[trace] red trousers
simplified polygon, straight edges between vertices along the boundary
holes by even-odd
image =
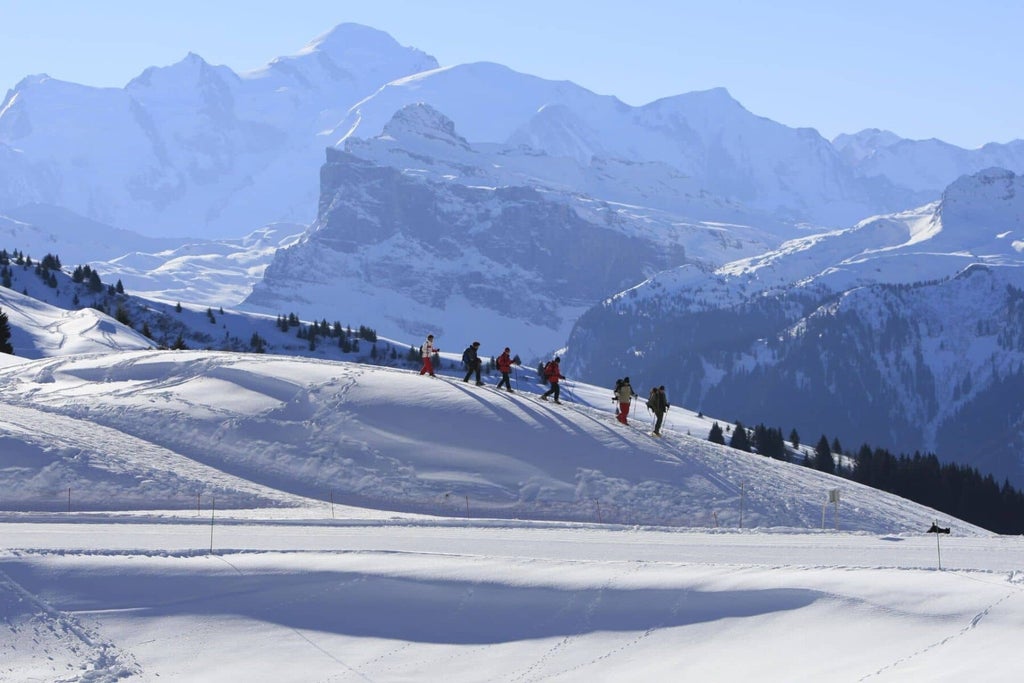
[[[421,369],[419,374],[422,375],[428,373],[432,376],[434,375],[434,371],[432,365],[432,361],[430,356],[423,356],[423,365]]]
[[[627,418],[630,408],[630,402],[620,402],[619,405],[620,409],[618,414],[617,419],[624,424],[627,424]]]

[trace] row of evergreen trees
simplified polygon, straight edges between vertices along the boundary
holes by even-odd
[[[826,436],[822,435],[811,453],[800,449],[799,437],[795,429],[790,432],[790,447],[786,446],[781,430],[758,425],[750,430],[737,421],[735,429],[727,425],[725,431],[714,421],[707,438],[711,442],[726,445],[726,432],[732,432],[727,445],[745,452],[756,452],[767,457],[796,463],[858,482],[900,496],[1000,534],[1024,534],[1024,494],[1011,486],[1007,479],[1000,486],[991,475],[982,476],[976,468],[950,463],[942,464],[935,454],[895,455],[884,449],[862,445],[854,456],[845,453],[837,439],[830,444]]]

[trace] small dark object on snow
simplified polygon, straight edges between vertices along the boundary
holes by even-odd
[[[927,533],[935,533],[950,534],[950,528],[942,528],[937,525],[934,521]]]

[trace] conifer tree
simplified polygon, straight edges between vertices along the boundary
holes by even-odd
[[[115,319],[119,322],[129,327],[132,327],[132,323],[128,312],[126,308],[119,302],[115,313]]]
[[[822,435],[815,449],[814,468],[824,472],[835,474],[835,462],[826,436]]]
[[[746,452],[751,452],[751,447],[750,442],[746,431],[741,422],[737,421],[736,425],[729,443],[730,447]]]
[[[10,339],[12,334],[7,314],[0,310],[0,353],[14,354],[14,349],[10,343]]]
[[[88,287],[91,291],[96,292],[101,292],[103,289],[103,285],[98,274],[95,270],[92,270],[88,277]]]
[[[708,436],[708,440],[713,443],[725,445],[725,440],[723,432],[719,424],[715,420],[711,428]]]

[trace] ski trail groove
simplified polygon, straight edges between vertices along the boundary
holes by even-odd
[[[82,625],[76,617],[69,613],[58,610],[29,591],[9,577],[6,573],[0,570],[0,593],[9,592],[25,603],[32,606],[37,612],[35,617],[45,619],[52,632],[62,631],[70,634],[86,648],[85,659],[90,669],[72,679],[57,678],[56,681],[73,680],[113,681],[143,673],[141,668],[132,655],[119,649],[114,643],[100,639],[99,635]],[[71,645],[72,652],[78,650]]]
[[[956,632],[940,640],[925,646],[905,656],[900,658],[881,668],[858,679],[862,681],[878,676],[914,659],[918,658],[974,631],[995,608],[1009,599],[1019,595],[1024,592],[1019,588],[1013,585],[1013,589],[994,602],[988,605],[970,619],[968,623]],[[958,572],[956,574],[970,580],[975,580]]]

